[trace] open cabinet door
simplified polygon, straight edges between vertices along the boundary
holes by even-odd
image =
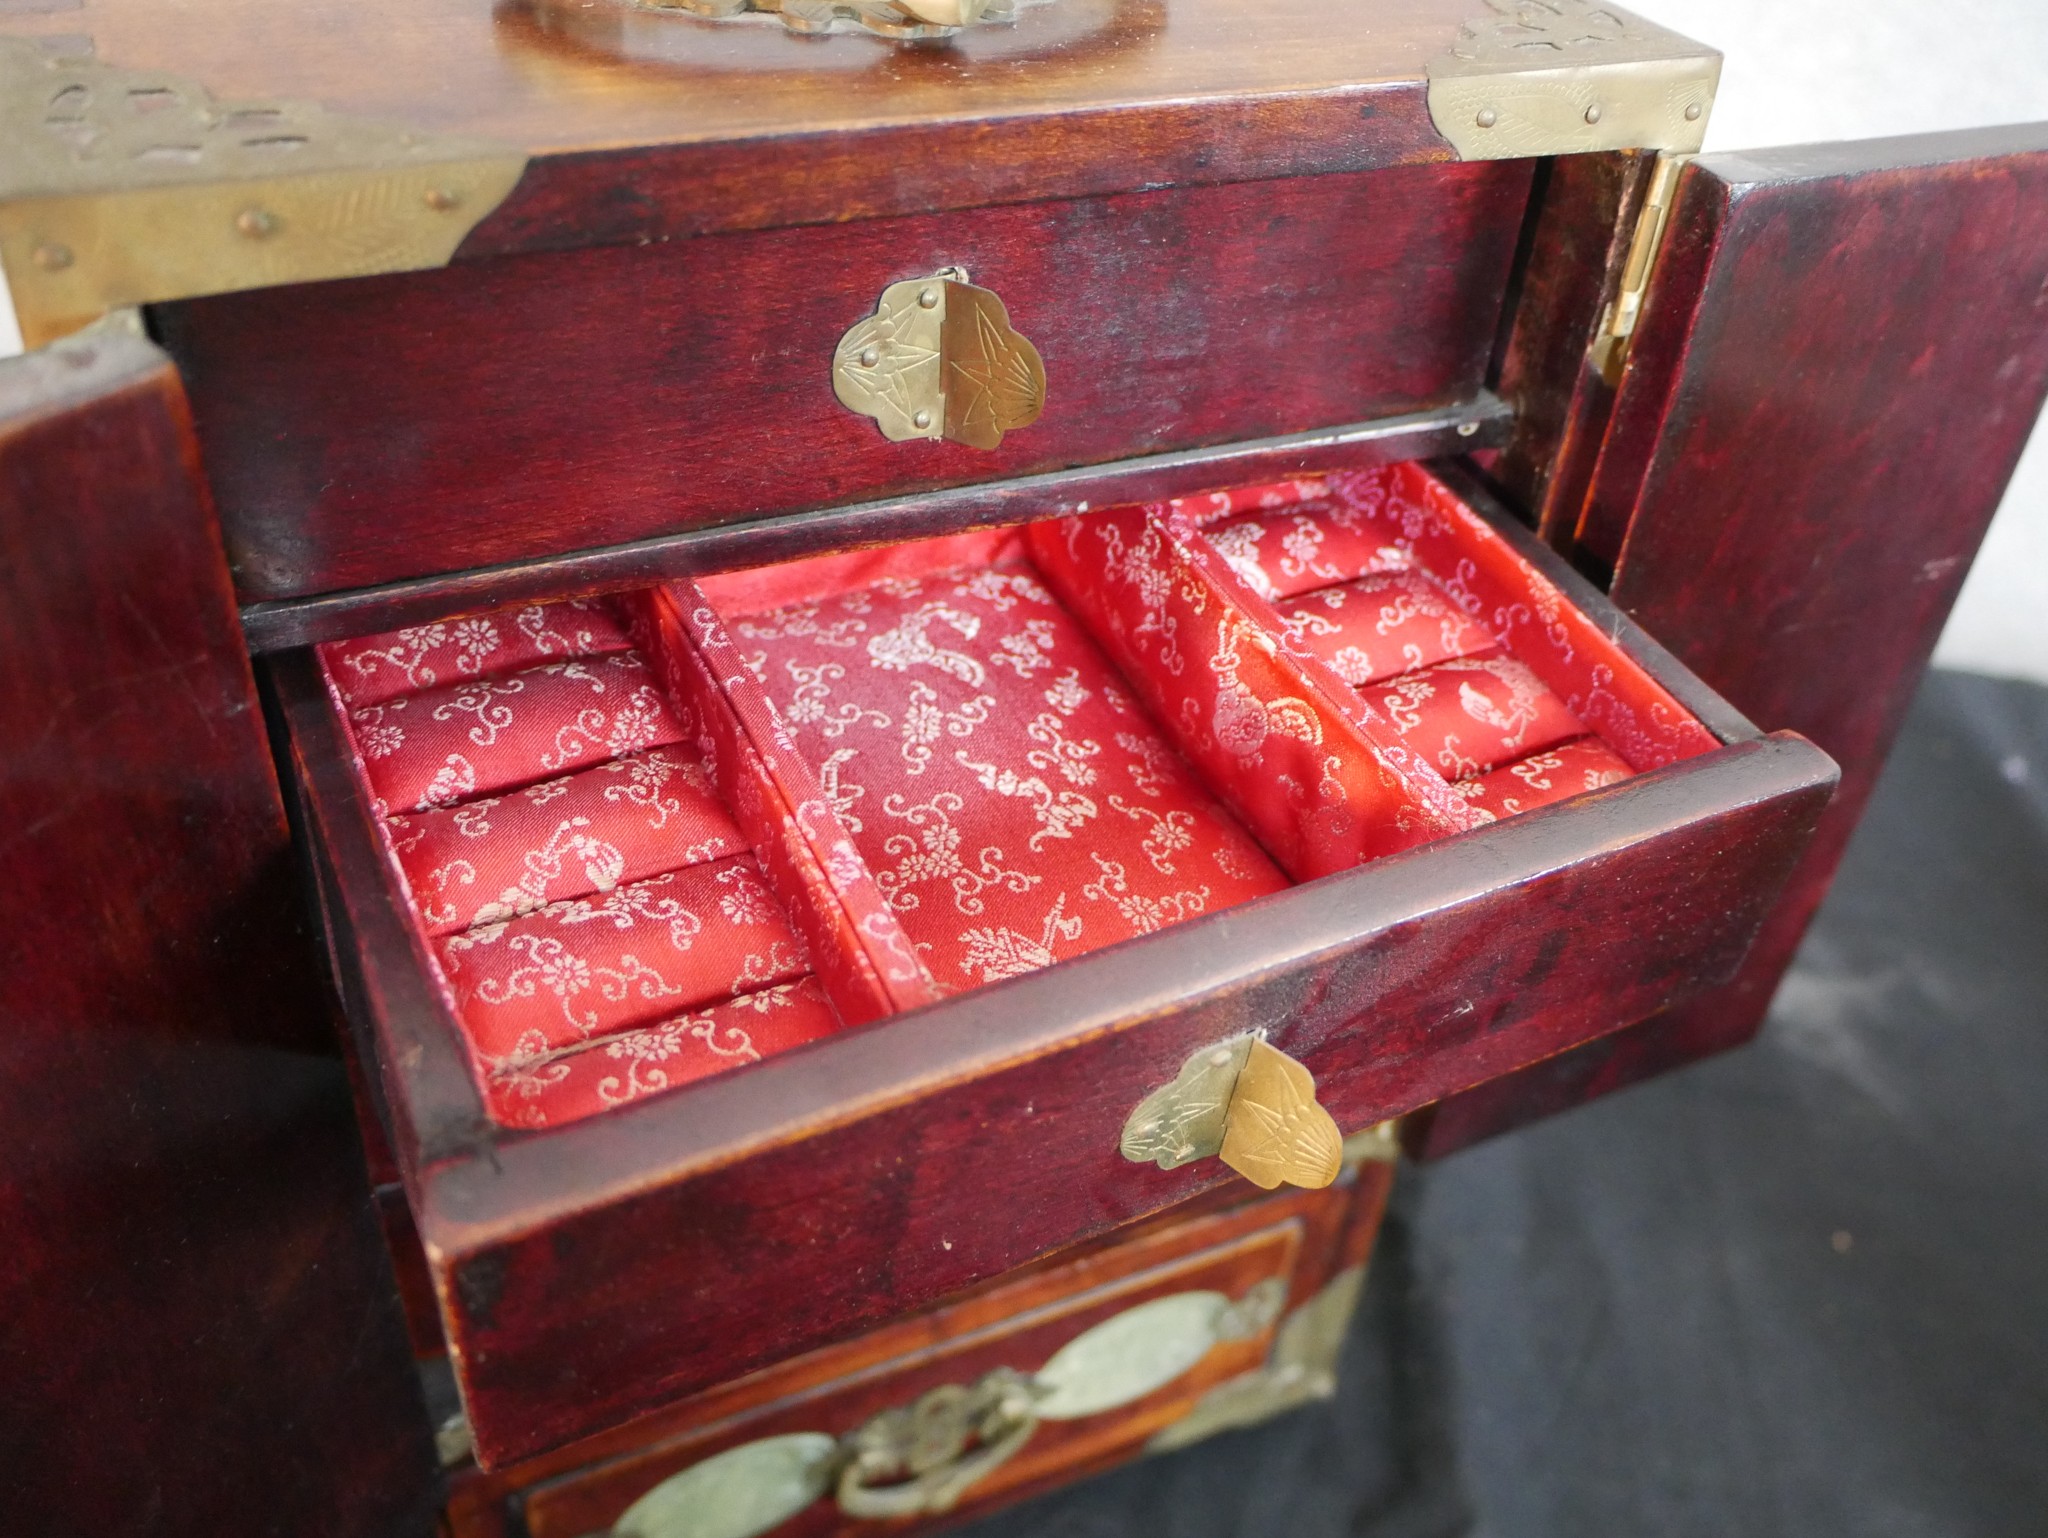
[[[1563,530],[1582,566],[1611,573],[1613,599],[1760,728],[1804,733],[1842,765],[1841,790],[1740,974],[1721,989],[1625,1030],[1441,1103],[1408,1139],[1415,1153],[1440,1155],[1753,1037],[1864,808],[1945,620],[2037,416],[2048,380],[2048,124],[1704,157],[1683,168],[1633,344],[1619,377],[1576,530]]]
[[[313,956],[301,927],[288,826],[182,388],[169,360],[134,328],[113,321],[0,364],[0,544],[8,580],[0,620],[0,1132],[0,1378],[13,1392],[0,1453],[1,1531],[39,1533],[405,1538],[432,1531],[438,1504],[431,1444]]]

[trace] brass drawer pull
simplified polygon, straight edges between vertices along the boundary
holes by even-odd
[[[1306,1068],[1255,1034],[1207,1048],[1189,1058],[1173,1082],[1143,1099],[1126,1121],[1120,1147],[1125,1158],[1169,1170],[1212,1154],[1265,1190],[1288,1184],[1315,1190],[1333,1184],[1341,1168],[1344,1142],[1335,1122],[1316,1100],[1314,1080]]]
[[[1001,443],[1004,433],[1036,422],[1046,399],[1046,374],[1034,345],[1012,327],[1007,310],[995,293],[969,283],[965,270],[952,266],[928,278],[895,283],[884,290],[875,313],[856,324],[840,340],[833,363],[834,394],[848,409],[874,419],[889,440],[944,439],[991,451]]]

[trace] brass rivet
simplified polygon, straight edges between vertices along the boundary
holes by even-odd
[[[59,271],[69,267],[75,258],[70,248],[60,243],[52,242],[42,242],[33,247],[32,259],[37,266],[46,271]]]
[[[1475,121],[1480,128],[1491,128],[1498,122],[1498,116],[1494,108],[1488,107],[1481,109],[1476,116]]]
[[[247,239],[264,239],[275,233],[279,227],[279,222],[275,215],[264,208],[253,206],[240,212],[234,221],[236,230]]]
[[[859,356],[859,361],[862,366],[871,368],[877,365],[879,358],[879,353],[877,349],[871,346],[863,350]]]
[[[913,417],[913,425],[921,430],[928,429],[932,421],[932,416],[930,410],[918,410]]]
[[[1459,437],[1471,437],[1478,433],[1480,424],[1468,421],[1459,424],[1456,430]]]
[[[919,297],[919,305],[927,310],[937,307],[940,298],[939,291],[933,288],[926,288],[921,291]]]
[[[1601,120],[1602,112],[1599,104],[1595,103],[1587,107],[1584,114],[1584,121],[1589,125],[1596,124]]]
[[[429,208],[438,211],[448,211],[457,208],[461,201],[459,193],[445,188],[432,188],[424,196],[424,201]]]
[[[1703,106],[1697,102],[1691,102],[1684,108],[1684,117],[1689,122],[1698,121],[1703,114]]]

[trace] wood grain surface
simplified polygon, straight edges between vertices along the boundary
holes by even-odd
[[[1483,380],[1530,177],[1527,163],[1502,163],[1418,168],[1086,199],[494,261],[438,271],[229,295],[160,308],[155,323],[186,376],[243,601],[310,594],[547,556],[737,521],[1347,423],[1472,399]],[[839,337],[873,311],[885,286],[957,264],[998,295],[1043,357],[1050,384],[1043,417],[991,453],[945,442],[894,443],[834,398],[830,368]]]
[[[961,1380],[967,1351],[1012,1366],[1032,1367],[1016,1325],[1049,1309],[1067,1309],[1068,1332],[1080,1327],[1071,1309],[1084,1294],[1169,1276],[1173,1287],[1218,1285],[1190,1275],[1188,1266],[1236,1268],[1223,1290],[1242,1284],[1245,1241],[1291,1234],[1285,1306],[1298,1309],[1343,1271],[1366,1263],[1394,1175],[1390,1164],[1367,1162],[1327,1191],[1261,1193],[1236,1184],[972,1290],[960,1298],[686,1399],[603,1434],[491,1474],[466,1465],[452,1477],[448,1519],[455,1538],[506,1538],[507,1534],[599,1531],[650,1485],[727,1447],[785,1428],[839,1433],[879,1407],[905,1403],[932,1384]],[[1191,1397],[1171,1386],[1076,1437],[1038,1445],[1039,1458],[996,1486],[971,1490],[965,1510],[975,1515],[1132,1457],[1162,1418],[1183,1412]],[[827,1505],[812,1511],[791,1533],[840,1531],[838,1514]]]
[[[6,550],[9,601],[0,608],[0,826],[8,879],[0,887],[0,1229],[0,1376],[13,1390],[0,1452],[1,1526],[11,1533],[397,1535],[431,1532],[435,1494],[431,1451],[301,906],[283,807],[177,380],[164,356],[134,334],[88,334],[0,364],[0,546]]]
[[[1654,1020],[1444,1104],[1417,1146],[1442,1153],[1751,1038],[1862,813],[1949,610],[2048,391],[2048,126],[2034,126],[1705,158],[1689,170],[1578,539],[1616,569],[1612,597],[1760,726],[1801,731],[1842,763],[1842,788],[1743,971],[1728,986]]]

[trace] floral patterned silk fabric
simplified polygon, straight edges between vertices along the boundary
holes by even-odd
[[[610,891],[625,882],[747,851],[748,843],[712,790],[709,773],[693,746],[677,742],[491,798],[385,819],[427,932],[437,936],[518,916],[556,901]]]
[[[527,915],[449,936],[439,946],[443,969],[471,1039],[495,1071],[575,1043],[808,974],[808,954],[749,854],[651,877],[595,896],[554,903]]]
[[[1405,464],[1236,493],[1225,507],[1197,497],[1155,509],[1183,541],[1204,543],[1228,570],[1249,613],[1272,599],[1272,628],[1310,673],[1355,689],[1366,710],[1359,723],[1368,737],[1411,749],[1429,776],[1447,779],[1471,811],[1491,821],[1711,749],[1716,740],[1478,515],[1420,466]]]
[[[596,1040],[581,1049],[515,1062],[492,1074],[486,1084],[486,1103],[492,1117],[503,1125],[533,1128],[560,1126],[832,1034],[842,1026],[815,977],[806,977],[725,1000],[645,1027]]]
[[[349,714],[375,795],[392,811],[424,811],[487,796],[680,738],[683,732],[654,676],[637,654],[627,651],[591,658],[541,664],[358,707]]]
[[[1529,811],[1586,791],[1617,783],[1632,774],[1627,764],[1597,739],[1587,737],[1535,754],[1478,778],[1462,782],[1457,788],[1475,808],[1497,819]]]
[[[1450,781],[1473,778],[1513,760],[1584,734],[1584,728],[1527,665],[1509,657],[1457,658],[1384,681],[1363,691],[1368,702],[1381,712],[1395,732]]]
[[[1273,489],[1275,495],[1300,498],[1292,505],[1212,524],[1206,531],[1210,543],[1254,593],[1276,602],[1363,576],[1402,570],[1412,565],[1412,555],[1390,539],[1386,530],[1351,504],[1328,497],[1321,483],[1293,483]],[[1173,505],[1186,510],[1189,501]]]
[[[324,647],[328,669],[343,702],[352,708],[375,704],[394,697],[548,661],[594,656],[627,648],[628,637],[612,607],[603,600],[576,600],[525,606],[414,627]]]
[[[862,1023],[1105,946],[1708,751],[1717,740],[1505,537],[1421,467],[1403,464],[790,563],[598,602],[532,605],[320,648],[395,866],[411,897],[493,1118],[521,1128],[557,1127]]]
[[[1457,607],[1434,581],[1420,572],[1404,571],[1367,576],[1302,594],[1277,608],[1287,641],[1322,658],[1345,682],[1358,688],[1442,661],[1491,651],[1497,646],[1490,632]]]
[[[735,648],[766,689],[940,988],[954,991],[1027,971],[1286,887],[1287,878],[1203,788],[1131,698],[1093,643],[1038,579],[1013,537],[990,541],[984,563],[924,573],[906,570],[877,583],[758,613],[726,616]]]
[[[557,1126],[840,1029],[842,1017],[812,971],[807,948],[715,782],[706,754],[718,744],[701,729],[703,699],[673,697],[628,644],[613,607],[549,604],[321,648],[323,662],[379,804],[385,837],[434,946],[441,983],[467,1039],[489,1114],[509,1126]],[[347,706],[343,680],[377,680],[396,656],[419,687]],[[563,661],[534,663],[536,645],[545,656],[584,645],[598,650]],[[519,637],[519,644],[458,646],[459,637]],[[392,798],[424,810],[384,811]]]

